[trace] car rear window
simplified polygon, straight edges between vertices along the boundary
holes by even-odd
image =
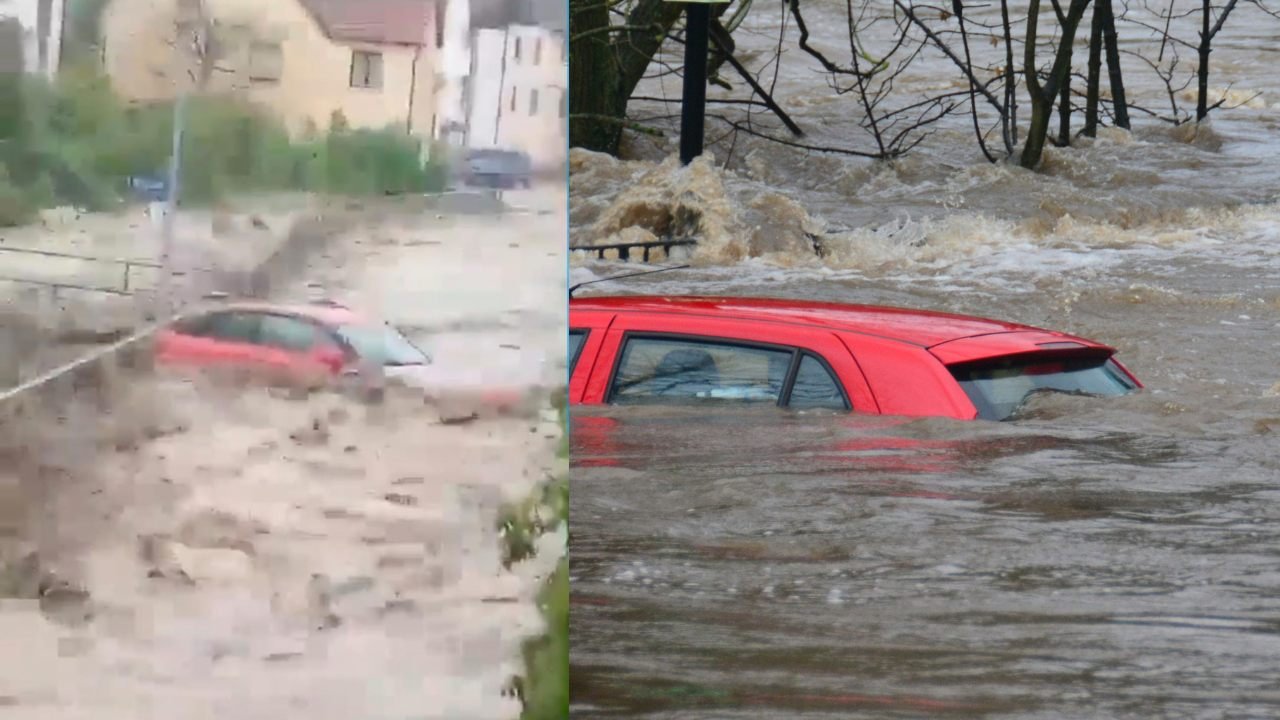
[[[1044,361],[1015,364],[989,364],[951,368],[951,372],[977,409],[980,419],[999,421],[1008,419],[1027,399],[1032,393],[1039,391],[1053,391],[1077,394],[1108,396],[1125,395],[1137,387],[1123,370],[1110,359],[1085,359]]]
[[[338,335],[348,343],[360,358],[378,365],[387,366],[422,365],[430,363],[430,358],[414,345],[397,330],[387,325],[344,325],[337,328]]]

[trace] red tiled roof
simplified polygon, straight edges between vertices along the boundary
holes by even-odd
[[[411,45],[426,45],[435,43],[432,28],[436,4],[430,0],[299,0],[304,8],[311,14],[328,38],[338,42]]]

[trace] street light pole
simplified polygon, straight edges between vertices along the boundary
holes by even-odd
[[[180,187],[182,149],[188,94],[185,90],[180,92],[175,103],[173,120],[172,151],[168,171],[168,194],[162,221],[160,297],[166,316],[176,309],[173,297],[173,278],[172,255],[174,240],[174,230]]]
[[[687,165],[703,153],[710,12],[710,4],[705,1],[686,3],[685,57],[683,71],[683,90],[680,151],[682,164]]]

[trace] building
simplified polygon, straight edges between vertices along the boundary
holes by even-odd
[[[0,38],[7,46],[12,42],[7,36],[7,32],[13,32],[20,35],[21,57],[22,66],[26,72],[52,78],[57,74],[61,52],[61,42],[64,13],[64,0],[0,0],[0,24],[12,29],[7,31],[0,31]],[[0,47],[0,61],[7,65],[12,64],[9,54],[14,52],[13,47]],[[13,29],[14,25],[15,20],[18,30]]]
[[[436,137],[449,145],[478,149],[500,148],[529,153],[536,171],[553,171],[563,166],[567,143],[567,49],[566,42],[567,4],[561,0],[453,0],[446,15],[444,80],[441,96],[441,118]]]
[[[468,90],[468,146],[472,148],[496,148],[521,150],[529,154],[536,169],[543,170],[564,163],[567,137],[566,47],[562,34],[539,26],[510,26],[502,29],[481,29],[475,32],[471,81]]]
[[[150,101],[172,98],[177,90],[199,88],[201,92],[237,94],[271,110],[294,135],[326,130],[339,112],[351,127],[368,128],[400,127],[425,139],[434,136],[439,79],[435,68],[442,43],[444,1],[421,0],[110,0],[102,19],[103,65],[116,91],[127,100]],[[186,35],[179,31],[202,25],[211,28],[206,39],[203,63],[192,47],[175,47],[175,38]]]

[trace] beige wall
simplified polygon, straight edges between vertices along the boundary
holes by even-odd
[[[352,127],[382,127],[392,124],[409,127],[411,99],[413,107],[412,131],[429,138],[435,109],[435,47],[363,45],[347,46],[331,42],[296,0],[205,0],[207,11],[224,29],[222,34],[237,49],[219,64],[226,72],[215,72],[209,91],[242,93],[276,113],[295,135],[308,127],[308,120],[320,131],[327,128],[332,112],[340,109]],[[173,0],[113,0],[104,16],[105,67],[117,91],[129,99],[148,100],[171,97],[184,71],[174,72],[173,52],[165,42],[172,37],[175,14]],[[251,82],[247,73],[248,47],[252,41],[280,44],[283,68],[279,82]],[[381,89],[349,87],[352,51],[357,50],[383,53],[383,81]],[[428,27],[424,37],[435,36]]]

